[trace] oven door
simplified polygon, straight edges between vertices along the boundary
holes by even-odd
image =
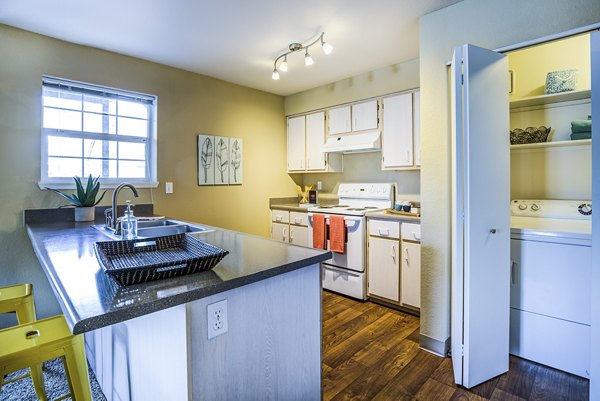
[[[335,266],[339,268],[351,270],[358,272],[364,272],[366,264],[366,254],[365,250],[366,242],[365,218],[361,216],[344,216],[346,231],[346,236],[345,251],[343,254],[332,252],[333,258],[323,263]],[[308,213],[308,234],[309,244],[312,248],[313,238],[312,216],[317,213]],[[327,249],[330,250],[329,241],[329,215],[325,214],[326,221]]]

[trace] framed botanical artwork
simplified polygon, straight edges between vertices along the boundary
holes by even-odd
[[[198,185],[215,185],[215,137],[206,135],[198,135]]]
[[[225,137],[215,136],[214,139],[214,185],[229,185],[229,138]]]
[[[229,141],[230,152],[229,161],[229,185],[237,185],[242,184],[243,180],[243,142],[241,138],[230,138]]]

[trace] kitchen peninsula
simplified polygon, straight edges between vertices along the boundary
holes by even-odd
[[[106,236],[86,223],[40,221],[25,212],[25,222],[32,245],[73,333],[85,333],[88,360],[108,400],[172,400],[269,399],[304,400],[321,398],[321,288],[319,263],[329,258],[331,253],[276,242],[255,236],[222,229],[212,229],[191,234],[201,240],[229,251],[228,255],[211,271],[124,287],[118,285],[105,274],[94,253],[94,242],[107,240]],[[208,339],[207,305],[227,299],[227,333]]]

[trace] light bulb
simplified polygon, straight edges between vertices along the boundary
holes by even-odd
[[[313,65],[314,63],[314,61],[308,52],[308,48],[306,51],[305,58],[305,65],[308,66]]]
[[[287,61],[287,56],[286,56],[281,64],[280,63],[279,70],[283,72],[287,72],[288,68]]]
[[[333,46],[330,44],[326,42],[322,42],[322,49],[325,54],[328,55],[333,51]]]
[[[275,80],[279,80],[280,76],[278,70],[275,68],[273,71],[272,75],[272,79]]]

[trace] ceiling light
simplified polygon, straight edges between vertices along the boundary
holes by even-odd
[[[279,66],[279,70],[283,72],[286,72],[288,70],[287,57],[288,56],[285,56],[283,61]]]
[[[305,58],[305,65],[308,66],[313,65],[314,63],[314,61],[308,52],[308,48],[306,49]]]
[[[317,39],[305,45],[295,42],[288,45],[288,51],[278,56],[274,61],[274,68],[272,76],[272,80],[279,80],[280,76],[279,71],[284,72],[288,71],[287,56],[288,55],[305,49],[305,65],[309,66],[314,64],[314,60],[309,53],[309,48],[315,44],[320,43],[322,49],[325,54],[328,55],[332,52],[333,46],[324,41],[324,32],[322,32]],[[278,65],[279,60],[283,59],[283,61]]]

